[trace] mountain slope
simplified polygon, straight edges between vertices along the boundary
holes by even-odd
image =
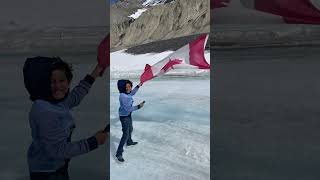
[[[113,5],[111,9],[111,46],[112,50],[121,49],[155,41],[168,39],[207,32],[210,30],[210,11],[209,0],[205,0],[189,1],[185,0],[165,1],[160,1],[165,4],[162,4],[156,6],[150,6],[155,3],[159,4],[159,1],[151,3],[149,7],[145,4],[148,8],[140,17],[135,20],[131,18],[127,17],[136,11],[141,8],[145,8],[144,3],[148,1],[133,0],[132,3],[126,4],[128,8],[124,10],[124,6]]]

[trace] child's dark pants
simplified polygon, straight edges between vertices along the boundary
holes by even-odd
[[[68,167],[66,166],[64,167],[63,167],[54,172],[30,172],[30,179],[33,180],[69,180],[68,169]]]
[[[118,147],[116,155],[122,155],[123,151],[123,147],[125,144],[125,143],[129,144],[133,142],[132,141],[131,135],[133,130],[131,114],[128,116],[120,116],[120,120],[122,125],[122,131],[123,133]]]

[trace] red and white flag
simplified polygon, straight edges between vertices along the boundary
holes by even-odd
[[[162,60],[151,66],[148,64],[146,64],[144,71],[140,77],[140,82],[143,83],[155,77],[160,76],[180,65],[186,65],[186,67],[188,67],[200,69],[210,69],[210,64],[208,64],[205,58],[204,53],[206,43],[208,38],[208,34],[204,34],[202,35],[201,35],[196,39],[171,54]]]
[[[246,7],[250,9],[254,9],[256,10],[281,16],[285,23],[300,24],[320,24],[320,0],[240,0],[242,4]]]

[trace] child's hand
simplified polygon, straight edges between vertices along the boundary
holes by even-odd
[[[143,84],[141,81],[138,86],[141,87]]]
[[[92,71],[91,76],[96,79],[98,76],[102,76],[105,70],[105,68],[97,64],[94,70]]]
[[[141,109],[144,105],[145,101],[141,102],[139,105]]]
[[[95,137],[98,143],[98,145],[103,145],[105,143],[106,139],[109,134],[110,133],[105,133],[104,130],[102,130],[98,131],[95,135]]]

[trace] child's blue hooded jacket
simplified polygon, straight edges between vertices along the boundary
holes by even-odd
[[[139,109],[139,106],[133,106],[133,101],[134,103],[132,96],[135,95],[139,88],[139,86],[136,86],[130,93],[126,93],[126,84],[128,83],[132,84],[131,81],[127,80],[119,80],[118,83],[118,89],[120,93],[119,100],[120,104],[119,111],[119,116],[129,116],[131,113],[132,112]]]
[[[56,60],[51,58],[41,57],[27,59],[24,68],[24,79],[25,85],[30,95],[30,98],[33,102],[29,116],[29,123],[31,128],[32,138],[32,142],[28,150],[28,163],[30,172],[53,172],[61,168],[66,166],[71,158],[88,152],[99,147],[95,136],[73,142],[71,142],[71,138],[72,132],[75,127],[74,121],[70,111],[75,107],[79,105],[83,98],[88,94],[89,90],[94,82],[94,78],[88,75],[71,91],[67,94],[65,98],[61,100],[53,100],[50,85],[50,67]]]
[[[29,121],[32,133],[32,143],[29,148],[28,153],[28,158],[29,170],[32,172],[52,172],[64,166],[68,162],[70,158],[86,153],[97,148],[98,144],[94,136],[87,139],[71,142],[71,135],[75,125],[74,120],[70,112],[73,107],[77,106],[88,92],[93,82],[89,76],[88,76],[78,84],[62,102],[56,103],[38,99],[34,101],[29,116]]]

